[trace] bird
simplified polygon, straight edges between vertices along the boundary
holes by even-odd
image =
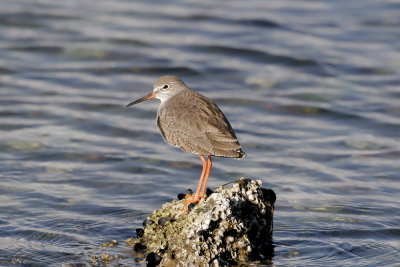
[[[191,89],[177,76],[165,75],[156,79],[153,86],[152,92],[126,105],[128,107],[155,98],[161,100],[157,113],[156,122],[162,136],[167,143],[179,148],[185,152],[190,152],[199,155],[202,165],[202,170],[195,194],[187,195],[184,200],[182,216],[187,211],[189,204],[199,202],[202,198],[206,198],[205,194],[207,181],[212,167],[212,156],[239,159],[246,156],[227,118],[214,101],[207,97]]]

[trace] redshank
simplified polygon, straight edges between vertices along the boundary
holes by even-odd
[[[161,103],[158,109],[157,118],[157,124],[161,134],[166,142],[181,149],[186,152],[191,152],[199,155],[203,166],[198,185],[195,194],[185,198],[184,209],[183,214],[187,211],[188,204],[199,202],[201,198],[205,198],[205,194],[206,186],[212,165],[211,156],[234,158],[238,159],[246,156],[241,147],[231,126],[226,117],[214,101],[192,90],[181,81],[178,77],[167,75],[159,78],[155,81],[152,92],[135,101],[131,102],[126,106],[128,107],[153,98],[161,99]]]

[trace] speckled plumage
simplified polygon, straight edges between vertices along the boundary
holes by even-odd
[[[225,116],[215,103],[214,101],[190,89],[182,83],[181,85],[182,89],[159,106],[157,117],[157,124],[164,139],[170,144],[180,148],[181,150],[198,154],[223,157],[240,158],[246,155],[242,150],[240,145],[232,128]]]
[[[157,98],[161,100],[157,115],[157,124],[164,139],[170,144],[180,148],[181,150],[198,154],[203,164],[203,168],[195,194],[185,197],[183,209],[183,215],[188,209],[188,204],[198,202],[203,198],[207,197],[205,193],[208,179],[212,165],[211,156],[235,158],[241,158],[246,156],[242,149],[230,124],[225,116],[215,103],[210,99],[190,89],[177,77],[169,75],[160,77],[155,81],[152,92],[135,101],[131,102],[126,106],[128,107],[153,98]]]

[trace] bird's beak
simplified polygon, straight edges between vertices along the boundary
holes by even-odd
[[[130,107],[131,106],[147,100],[151,99],[156,97],[156,94],[152,92],[148,94],[135,101],[132,102],[126,105],[126,107]]]

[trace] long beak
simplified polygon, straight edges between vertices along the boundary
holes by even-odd
[[[156,94],[155,94],[152,92],[148,94],[135,101],[132,102],[126,105],[126,107],[130,107],[131,106],[147,100],[151,99],[156,97]]]

